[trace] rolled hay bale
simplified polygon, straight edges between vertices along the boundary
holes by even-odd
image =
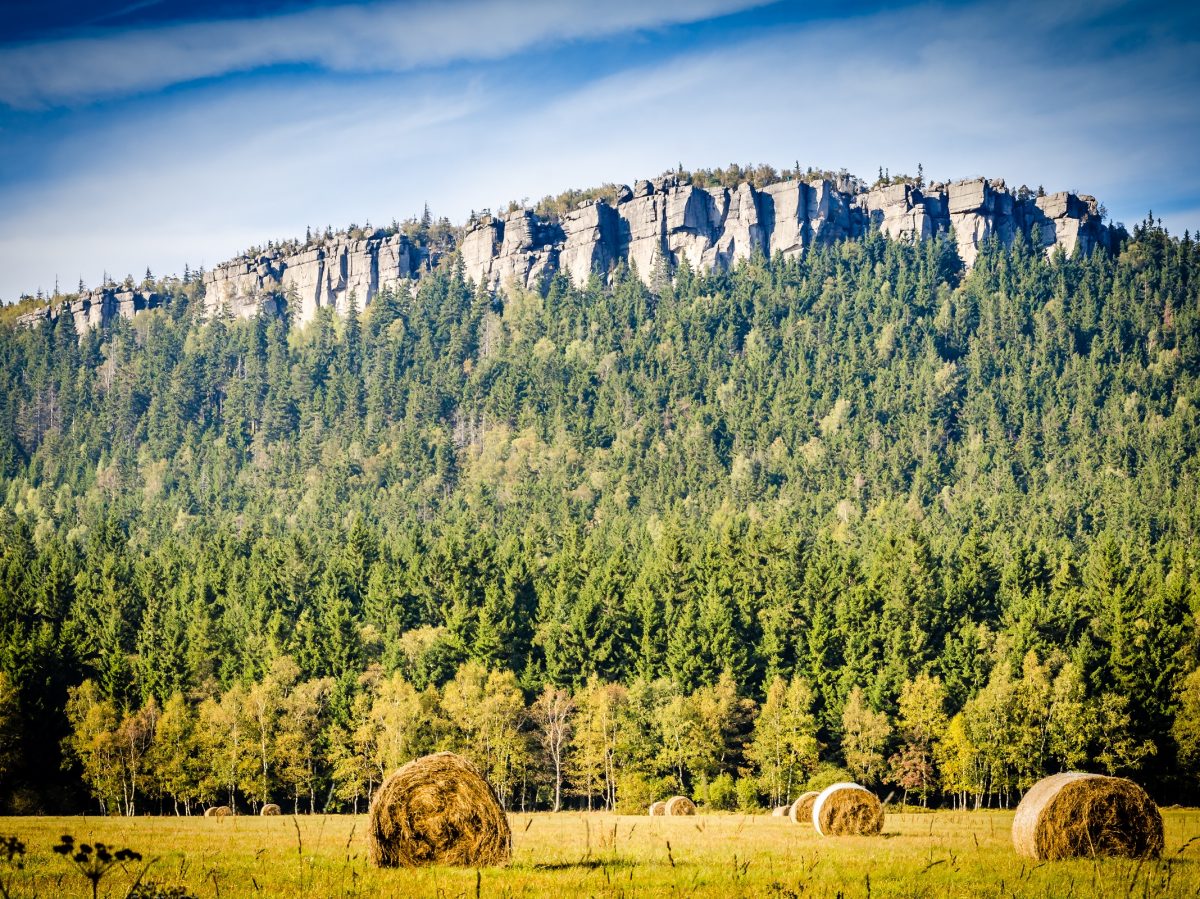
[[[451,752],[441,752],[411,761],[392,774],[382,785],[372,801],[369,813],[369,858],[377,867],[415,867],[431,865],[445,865],[477,867],[503,864],[511,859],[511,830],[506,816],[487,781],[470,762]]]
[[[264,805],[260,811],[260,816],[277,816],[281,815],[281,809],[279,805],[270,803]]]
[[[228,806],[214,806],[206,809],[204,813],[204,817],[223,817],[232,816],[232,809]]]
[[[791,820],[795,823],[812,825],[813,821],[812,813],[815,800],[820,795],[818,791],[807,791],[797,798],[788,809],[786,813]]]
[[[838,783],[828,787],[817,795],[813,802],[812,813],[812,823],[821,836],[869,835],[878,834],[882,828],[884,815],[882,805],[875,795],[860,785],[852,783]]]
[[[650,817],[666,815],[665,809],[666,805],[666,800],[660,800],[651,804],[648,811]]]
[[[1157,806],[1140,786],[1127,779],[1079,772],[1065,772],[1047,777],[1036,783],[1025,795],[1017,807],[1012,830],[1014,848],[1019,855],[1038,860],[1053,860],[1080,857],[1116,856],[1135,858],[1159,857],[1164,847],[1163,822]]]
[[[665,805],[664,814],[668,816],[693,816],[697,814],[697,808],[693,802],[689,798],[682,796],[676,796],[667,800]]]
[[[775,807],[772,812],[772,816],[777,817],[782,817],[787,816],[790,806],[783,806]]]

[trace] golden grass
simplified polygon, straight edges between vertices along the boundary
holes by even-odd
[[[0,835],[16,834],[29,848],[25,871],[15,873],[13,896],[86,897],[91,890],[65,859],[50,852],[61,834],[132,848],[155,860],[148,876],[168,885],[181,884],[199,897],[469,897],[570,896],[627,897],[789,897],[1042,896],[1195,895],[1200,888],[1200,810],[1165,809],[1166,845],[1161,861],[1081,860],[1038,864],[1017,857],[1011,846],[1012,812],[888,813],[881,836],[826,839],[773,815],[708,815],[680,818],[568,813],[512,816],[513,862],[506,868],[380,870],[367,865],[366,816],[99,819],[95,818],[0,818]],[[124,896],[130,878],[117,869],[101,887],[101,895]]]

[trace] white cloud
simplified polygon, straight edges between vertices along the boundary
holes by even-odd
[[[633,30],[699,21],[763,4],[769,0],[611,0],[601,3],[564,0],[426,0],[420,3],[378,2],[366,5],[317,8],[270,17],[178,24],[20,45],[0,50],[0,102],[21,108],[144,92],[179,83],[282,64],[305,64],[343,72],[398,72],[461,60],[502,58],[544,42],[605,37]]]
[[[879,166],[946,179],[985,175],[1098,195],[1117,219],[1133,224],[1152,206],[1176,232],[1200,226],[1194,208],[1200,189],[1192,148],[1200,137],[1200,109],[1185,99],[1197,82],[1198,53],[1181,38],[1139,44],[1114,52],[1129,26],[1099,22],[1062,53],[1060,34],[1019,29],[1026,6],[951,11],[936,6],[790,30],[624,71],[562,94],[521,83],[471,81],[455,70],[440,74],[201,91],[160,117],[117,120],[104,129],[64,143],[54,177],[0,199],[0,297],[51,285],[56,271],[68,285],[80,274],[94,284],[103,272],[180,271],[184,261],[211,266],[250,245],[303,233],[306,224],[383,223],[419,212],[423,203],[459,222],[477,208],[593,184],[652,176],[680,162],[691,168],[740,161],[842,168],[870,177]]]

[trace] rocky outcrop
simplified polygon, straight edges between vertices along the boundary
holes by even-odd
[[[1103,223],[1095,197],[1061,192],[1035,199],[1036,212],[1030,212],[1031,235],[1037,244],[1048,251],[1060,245],[1068,255],[1079,249],[1083,254],[1088,254],[1098,247],[1113,251],[1113,234]]]
[[[617,260],[620,229],[620,220],[614,208],[607,203],[589,201],[564,217],[562,225],[564,233],[564,245],[559,255],[560,268],[578,285],[584,285],[593,273],[607,273]]]
[[[759,188],[745,182],[733,188],[699,187],[670,175],[621,189],[613,202],[589,200],[557,220],[547,220],[524,208],[499,216],[484,216],[469,226],[458,247],[464,278],[493,291],[517,287],[536,289],[559,270],[581,287],[594,275],[605,277],[618,262],[625,262],[648,284],[670,276],[684,263],[694,269],[723,270],[756,253],[792,257],[813,246],[861,236],[874,227],[893,240],[916,241],[952,234],[965,265],[973,265],[983,242],[994,236],[1009,245],[1019,232],[1047,251],[1060,246],[1068,253],[1110,246],[1112,239],[1093,198],[1063,193],[1040,198],[1012,192],[1002,182],[979,179],[927,186],[908,183],[868,189],[853,178],[784,181]],[[333,305],[343,312],[352,294],[361,309],[387,284],[420,274],[420,253],[403,238],[378,236],[360,241],[332,241],[290,256],[270,255],[233,260],[206,275],[206,302],[211,311],[225,306],[238,315],[254,314],[266,299],[294,290],[299,299],[299,321],[308,321],[320,306]]]
[[[131,318],[139,311],[156,308],[161,304],[161,296],[154,291],[120,287],[106,287],[80,294],[74,299],[40,308],[19,317],[18,322],[23,325],[33,327],[46,320],[55,321],[65,313],[71,316],[75,330],[81,335],[90,328],[106,326],[118,317]]]
[[[1069,255],[1078,249],[1087,254],[1099,247],[1111,250],[1117,238],[1105,224],[1094,197],[1062,193],[1038,197],[1009,191],[1003,181],[973,179],[944,185],[934,184],[925,191],[911,185],[897,185],[867,192],[859,199],[870,221],[889,237],[908,240],[926,239],[938,234],[953,234],[961,257],[968,268],[973,265],[984,241],[993,237],[1010,246],[1018,234],[1022,234],[1036,246],[1048,252],[1059,246]]]
[[[973,265],[984,242],[993,237],[1009,245],[1021,234],[1042,250],[1090,253],[1098,248],[1113,249],[1121,237],[1105,225],[1095,198],[1063,192],[1041,197],[1008,189],[1003,181],[972,179],[946,184],[905,183],[869,188],[850,176],[784,181],[758,188],[747,182],[731,188],[696,186],[672,174],[619,189],[612,201],[588,200],[558,219],[543,219],[527,208],[474,220],[456,246],[465,278],[492,291],[518,287],[536,289],[558,271],[581,287],[594,275],[606,278],[614,266],[623,261],[651,286],[686,265],[694,269],[724,270],[757,253],[793,257],[814,246],[862,236],[874,227],[893,240],[918,241],[951,234],[966,267]],[[364,238],[340,236],[298,248],[245,255],[218,266],[204,276],[206,310],[246,317],[287,305],[302,323],[311,320],[322,306],[345,313],[352,301],[360,310],[385,288],[418,277],[432,266],[427,251],[400,235],[379,231]],[[157,304],[152,294],[109,290],[87,295],[68,305],[79,330]],[[42,309],[22,317],[30,323],[59,315],[58,309]]]
[[[564,240],[564,230],[559,224],[541,221],[531,210],[517,210],[501,218],[486,216],[467,232],[460,247],[465,277],[494,290],[514,283],[522,287],[535,288],[547,277],[558,270],[560,254]]]
[[[206,308],[211,315],[223,309],[237,317],[255,316],[263,307],[275,311],[283,301],[294,308],[299,321],[306,322],[313,318],[318,308],[330,305],[343,315],[352,301],[359,311],[382,290],[417,275],[425,252],[414,248],[406,237],[378,232],[374,236],[358,239],[336,238],[288,254],[278,250],[250,257],[243,256],[217,266],[204,277]]]
[[[897,184],[868,190],[851,179],[780,182],[758,189],[745,182],[734,188],[701,188],[668,176],[624,189],[614,203],[590,201],[565,216],[558,227],[523,209],[502,219],[485,219],[469,231],[461,247],[464,276],[493,290],[512,284],[532,288],[552,271],[561,270],[579,287],[595,273],[605,275],[616,261],[625,260],[648,284],[686,264],[696,269],[725,269],[757,252],[795,256],[811,246],[861,236],[874,227],[893,240],[916,241],[952,234],[967,268],[974,264],[983,242],[992,237],[1010,245],[1019,232],[1047,252],[1060,245],[1068,253],[1109,246],[1112,239],[1093,198],[1064,194],[1036,197],[1013,193],[1000,181],[976,179],[942,185]]]

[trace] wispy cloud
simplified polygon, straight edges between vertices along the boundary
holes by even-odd
[[[1200,49],[1180,22],[1131,16],[1125,6],[1083,7],[1049,18],[1039,3],[1021,1],[960,9],[934,5],[806,26],[768,29],[700,51],[688,47],[630,53],[603,73],[548,83],[533,64],[556,66],[575,49],[535,50],[488,67],[449,67],[430,74],[328,79],[311,75],[213,84],[147,109],[145,100],[56,141],[50,173],[0,195],[0,297],[51,285],[56,271],[70,284],[78,272],[94,284],[103,272],[180,271],[184,262],[213,265],[252,244],[303,233],[305,225],[383,223],[419,212],[423,203],[459,222],[471,209],[607,181],[651,176],[682,161],[688,168],[738,162],[803,163],[873,175],[877,166],[945,178],[987,176],[1096,194],[1118,219],[1133,223],[1152,207],[1175,230],[1196,229],[1200,184],[1193,148],[1200,142],[1200,108],[1191,100],[1200,84]]]
[[[595,133],[588,122],[620,121],[642,169],[682,161],[687,167],[750,161],[811,164],[873,175],[877,166],[913,173],[922,162],[928,175],[948,179],[987,175],[1019,183],[1096,193],[1118,218],[1132,219],[1165,196],[1196,196],[1200,191],[1200,173],[1190,161],[1200,137],[1200,107],[1193,101],[1200,82],[1200,46],[1185,23],[1194,13],[1181,10],[1182,21],[1133,15],[1129,3],[1082,4],[1050,14],[1040,3],[1018,0],[957,9],[936,5],[804,27],[663,64],[621,72],[594,83],[536,113],[546,128],[557,134]]]
[[[608,0],[599,4],[574,0],[427,0],[419,3],[379,2],[361,6],[325,7],[267,17],[179,24],[33,43],[0,49],[0,101],[14,107],[29,108],[145,92],[184,82],[281,65],[310,65],[337,72],[397,72],[462,60],[499,59],[546,42],[600,38],[637,30],[698,21],[762,5],[770,0]]]

